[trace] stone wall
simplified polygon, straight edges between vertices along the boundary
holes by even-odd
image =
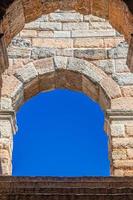
[[[8,72],[15,70],[15,67],[20,67],[24,65],[33,60],[42,59],[48,57],[59,56],[63,56],[74,57],[87,60],[93,63],[109,74],[129,72],[126,62],[128,47],[127,43],[125,41],[123,36],[113,29],[109,22],[101,18],[96,17],[92,15],[83,15],[76,12],[62,12],[58,11],[48,15],[44,15],[36,21],[26,24],[24,28],[12,41],[8,49],[8,53],[9,57],[10,65]],[[120,79],[117,76],[116,79]]]
[[[12,41],[8,48],[8,53],[10,66],[2,75],[2,85],[0,106],[1,120],[0,129],[1,135],[0,144],[2,152],[1,171],[3,175],[11,174],[11,164],[12,154],[7,152],[12,152],[12,136],[15,132],[16,128],[15,113],[24,102],[41,91],[45,91],[58,88],[66,88],[80,91],[85,93],[94,100],[98,102],[105,112],[105,130],[109,137],[109,154],[111,175],[116,176],[133,176],[133,159],[132,155],[133,149],[133,89],[133,76],[126,64],[128,46],[122,35],[112,28],[108,21],[92,15],[83,15],[73,11],[55,11],[57,12],[45,15],[33,22],[26,24],[24,28]],[[4,125],[5,129],[2,128],[6,117],[9,126]]]

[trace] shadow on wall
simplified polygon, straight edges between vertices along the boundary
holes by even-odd
[[[50,92],[42,93],[34,97],[25,103],[17,113],[19,131],[18,132],[14,139],[13,168],[13,175],[47,176],[109,176],[109,164],[108,155],[107,136],[103,131],[104,116],[99,105],[82,93],[61,89]]]

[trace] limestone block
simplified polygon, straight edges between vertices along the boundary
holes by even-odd
[[[37,30],[40,29],[40,22],[36,21],[38,22],[35,21],[25,24],[25,28],[24,26],[25,30],[33,30],[31,29],[35,30],[33,29]]]
[[[76,29],[72,29],[72,37],[75,37],[73,38],[78,37],[114,37],[115,35],[115,31],[111,30],[105,30],[107,31],[100,30],[94,29],[96,30],[87,29],[89,30],[83,29],[82,31],[82,28],[78,29],[74,28]],[[108,45],[109,43],[108,41],[108,43],[106,42]],[[107,46],[106,44],[105,46]]]
[[[105,73],[110,74],[114,73],[115,69],[115,60],[113,59],[109,59],[105,60],[98,60],[90,61],[97,66],[97,67],[102,69]]]
[[[117,58],[115,59],[120,58],[126,58],[127,56],[128,50],[128,46],[126,42],[121,42],[117,47],[107,50],[108,58]]]
[[[116,137],[124,137],[125,135],[125,128],[124,124],[111,124],[111,128],[110,126],[111,130],[111,133],[110,131],[111,136]]]
[[[54,37],[54,31],[50,30],[48,31],[44,30],[40,30],[38,31],[37,32],[37,36],[40,37],[49,38],[50,37]]]
[[[32,45],[36,47],[44,47],[45,44],[45,47],[52,48],[72,48],[73,44],[73,43],[72,39],[66,39],[62,38],[61,40],[61,38],[57,39],[56,37],[56,39],[52,39],[38,38],[33,38],[32,43],[33,41]]]
[[[115,71],[116,73],[129,72],[129,69],[126,63],[126,59],[115,59]]]
[[[70,38],[71,36],[71,32],[69,31],[54,31],[54,37],[57,38]]]
[[[27,48],[31,47],[31,39],[27,38],[26,38],[17,37],[13,39],[10,46],[18,47],[23,48]]]
[[[69,57],[73,57],[73,49],[71,48],[66,49],[68,48],[64,49],[56,49],[56,56],[62,56]]]
[[[114,149],[112,152],[112,159],[115,160],[123,160],[127,159],[127,150],[125,149]]]
[[[54,58],[45,58],[47,59],[42,59],[35,61],[34,62],[34,66],[35,66],[37,71],[40,76],[41,76],[48,73],[53,73],[55,70],[53,59]]]
[[[119,97],[121,98],[112,99],[111,102],[111,108],[113,109],[124,110],[122,111],[127,110],[133,110],[133,98],[131,97]]]
[[[99,29],[104,30],[105,30],[105,31],[109,29],[112,29],[112,26],[110,25],[108,21],[103,21],[105,22],[91,22],[90,25],[90,29],[96,29],[101,30]],[[112,34],[113,32],[112,36],[114,36],[115,32],[115,29],[114,31],[112,30]]]
[[[131,168],[132,170],[133,166],[133,160],[125,160],[127,161],[123,160],[114,160],[113,163],[114,167],[117,168],[121,168],[128,169],[129,168],[130,169]]]
[[[30,63],[26,65],[27,66],[21,69],[16,70],[15,76],[21,81],[25,84],[29,82],[33,79],[38,76],[37,70],[36,69],[34,65],[32,64],[34,63]]]
[[[50,21],[61,22],[78,22],[83,21],[83,15],[79,14],[81,13],[74,12],[76,13],[68,12],[62,12],[58,13],[52,13],[49,15],[49,19]]]
[[[34,60],[46,58],[55,56],[56,54],[56,49],[52,48],[48,48],[40,47],[42,48],[36,47],[34,47],[31,51],[31,59],[35,59]]]
[[[66,69],[67,65],[67,57],[58,56],[54,57],[55,70],[56,69]]]
[[[129,148],[133,148],[133,138],[113,138],[112,140],[112,144],[113,148],[126,148],[124,149]]]
[[[121,96],[121,92],[120,88],[116,83],[116,82],[111,79],[113,78],[108,77],[106,78],[105,78],[100,81],[100,85],[103,89],[108,97],[111,99],[113,99]]]
[[[67,69],[79,72],[86,76],[95,83],[98,83],[99,82],[106,76],[104,72],[95,67],[92,63],[87,63],[89,62],[80,59],[74,58],[68,58],[68,62]]]
[[[124,176],[124,170],[120,169],[114,169],[113,172],[113,176],[117,176],[120,177]]]
[[[125,85],[133,85],[133,73],[121,73],[119,74],[118,72],[117,74],[113,74],[112,77],[118,84],[122,86]]]
[[[12,102],[11,98],[5,97],[1,97],[0,102],[0,110],[12,110]]]
[[[62,24],[58,22],[59,23],[55,22],[40,22],[39,26],[39,30],[50,31],[57,31],[62,29]]]
[[[98,101],[99,95],[99,90],[98,86],[97,86],[85,76],[82,76],[82,91],[93,100]]]
[[[78,23],[63,23],[63,30],[66,31],[79,30],[88,30],[89,28],[89,23],[87,22],[80,22]]]
[[[9,47],[8,50],[8,54],[9,58],[13,58],[11,59],[18,58],[29,58],[31,53],[31,49],[29,48],[25,48],[13,47]]]
[[[74,42],[74,48],[103,48],[104,46],[104,44],[103,39],[99,38],[78,38],[80,39],[75,39]]]
[[[20,37],[29,37],[27,38],[32,37],[36,37],[37,35],[37,30],[25,30],[25,29],[20,32]]]
[[[107,51],[105,49],[101,49],[95,48],[97,49],[75,49],[74,52],[74,57],[75,57],[88,60],[90,61],[93,60],[99,60],[106,59],[107,57]]]
[[[122,95],[125,97],[133,97],[133,86],[131,85],[129,86],[123,86],[121,87]]]

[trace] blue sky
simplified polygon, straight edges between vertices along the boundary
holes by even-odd
[[[16,176],[109,176],[108,144],[108,139],[103,129],[104,125],[104,115],[99,105],[82,93],[61,89],[51,91],[49,92],[41,93],[27,101],[19,110],[17,114],[17,118],[19,130],[14,139],[13,164],[13,175]]]

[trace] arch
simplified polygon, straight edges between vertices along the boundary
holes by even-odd
[[[21,104],[33,96],[42,91],[50,90],[56,88],[66,88],[81,91],[85,93],[89,96],[94,100],[98,102],[104,110],[108,108],[109,109],[111,105],[111,100],[122,96],[120,88],[118,84],[104,72],[93,64],[85,60],[80,59],[72,57],[55,56],[53,57],[37,60],[30,62],[23,67],[19,68],[15,70],[14,75],[3,75],[3,85],[1,94],[3,98],[8,98],[12,100],[13,109],[17,110]]]
[[[54,11],[58,9],[67,10],[71,10],[73,9],[83,14],[92,14],[103,18],[108,19],[112,26],[119,32],[124,34],[126,40],[129,42],[133,28],[133,16],[126,3],[122,0],[111,0],[113,1],[107,0],[72,0],[74,1],[67,0],[43,1],[43,2],[39,0],[32,0],[32,2],[29,0],[14,0],[9,6],[6,11],[1,22],[1,32],[4,32],[6,44],[8,45],[13,37],[22,30],[23,27],[25,23],[32,21],[39,17],[43,14],[47,14]]]

